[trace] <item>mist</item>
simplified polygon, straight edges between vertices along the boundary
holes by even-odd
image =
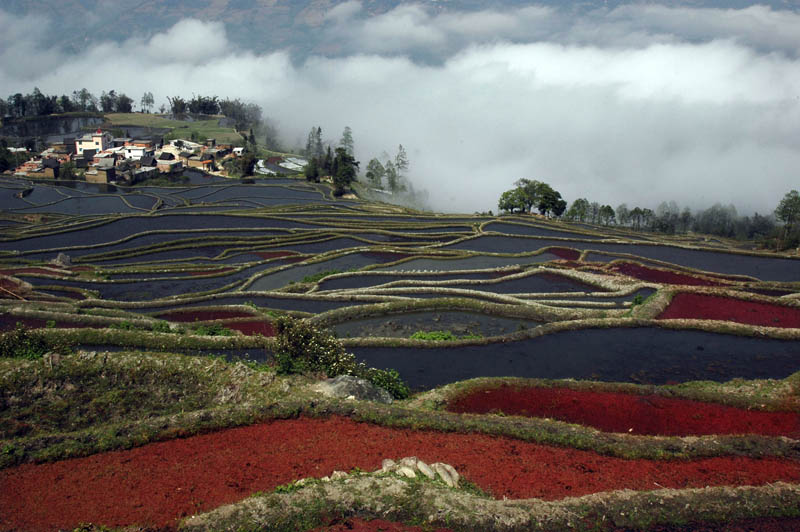
[[[296,59],[288,48],[260,54],[232,45],[224,24],[185,19],[166,31],[149,35],[132,35],[122,42],[89,42],[81,54],[68,54],[42,44],[51,20],[34,16],[18,17],[0,11],[0,95],[29,91],[35,86],[46,93],[69,93],[84,86],[94,93],[115,89],[138,101],[144,91],[154,92],[157,108],[168,96],[215,95],[256,102],[277,125],[286,145],[298,145],[312,126],[321,126],[326,140],[337,142],[345,125],[352,127],[357,157],[363,169],[369,159],[404,145],[410,158],[409,180],[416,189],[428,190],[431,207],[444,213],[496,210],[499,195],[521,177],[549,182],[568,202],[580,197],[607,204],[652,207],[669,200],[697,209],[716,203],[734,204],[741,212],[771,213],[784,193],[797,187],[800,157],[800,15],[759,6],[736,10],[676,8],[653,5],[590,10],[577,15],[541,5],[501,11],[435,13],[421,5],[403,5],[382,15],[368,16],[359,2],[346,2],[329,11],[320,28],[321,52]]]

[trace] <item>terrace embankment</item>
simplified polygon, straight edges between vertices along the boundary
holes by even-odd
[[[429,463],[440,461],[452,464],[467,479],[497,498],[537,498],[550,500],[620,489],[695,488],[709,486],[762,485],[779,481],[800,482],[800,461],[782,458],[718,457],[681,461],[626,460],[568,448],[559,448],[502,437],[392,429],[336,417],[324,419],[305,418],[281,420],[81,458],[42,465],[29,464],[0,471],[0,504],[4,509],[0,522],[2,529],[47,530],[72,527],[91,521],[109,526],[145,525],[174,526],[178,518],[199,513],[300,478],[328,476],[335,470],[378,470],[383,458],[415,455]]]
[[[657,395],[647,395],[557,387],[517,386],[502,384],[500,386],[472,389],[451,399],[448,404],[448,410],[460,413],[494,413],[549,418],[590,426],[606,432],[623,432],[646,435],[677,436],[723,434],[757,434],[773,436],[786,436],[800,440],[800,415],[796,412],[770,412],[750,410],[712,403],[665,397]]]

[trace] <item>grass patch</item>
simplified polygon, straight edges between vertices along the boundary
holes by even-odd
[[[222,116],[189,122],[171,119],[160,115],[141,113],[109,113],[104,116],[112,125],[123,129],[127,126],[149,127],[156,128],[166,128],[170,130],[164,136],[164,140],[183,139],[190,140],[192,133],[196,133],[198,139],[207,139],[214,138],[219,143],[229,143],[243,145],[243,137],[231,127],[223,127],[218,124]]]
[[[481,339],[484,337],[479,334],[469,334],[458,336],[449,331],[417,331],[410,336],[410,338],[415,340],[438,341],[453,341],[464,340]]]
[[[328,276],[336,274],[343,273],[343,271],[339,270],[333,269],[306,276],[299,281],[301,283],[316,283]]]
[[[76,354],[33,360],[0,360],[0,450],[0,468],[30,460],[52,460],[144,444],[150,441],[206,430],[211,427],[253,423],[254,411],[242,405],[271,405],[286,392],[285,378],[278,378],[269,366],[252,362],[229,363],[220,357],[196,357],[178,354],[125,352],[117,353],[84,352]]]

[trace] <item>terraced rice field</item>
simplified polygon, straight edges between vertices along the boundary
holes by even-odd
[[[485,217],[418,212],[396,206],[333,198],[328,186],[289,179],[261,179],[245,184],[194,177],[192,186],[115,188],[79,183],[0,182],[0,330],[12,330],[18,322],[112,358],[121,350],[216,354],[229,358],[234,369],[239,355],[270,364],[275,317],[286,314],[335,331],[346,348],[372,367],[396,369],[417,395],[389,406],[313,398],[306,381],[289,383],[271,374],[265,389],[281,389],[275,401],[255,404],[232,385],[212,406],[193,404],[187,411],[205,412],[192,421],[169,421],[141,432],[115,424],[106,441],[85,437],[79,451],[53,447],[18,413],[5,420],[16,428],[0,434],[7,458],[0,472],[0,530],[56,530],[89,522],[110,526],[193,527],[182,519],[306,477],[324,477],[336,470],[376,470],[383,459],[410,456],[452,464],[483,495],[465,494],[508,513],[504,498],[522,503],[534,517],[545,508],[572,508],[569,497],[584,497],[582,527],[613,530],[636,526],[599,503],[634,507],[625,488],[645,497],[654,490],[671,490],[669,497],[699,504],[695,518],[713,527],[724,521],[793,527],[800,496],[800,381],[800,257],[701,246],[702,239],[661,239],[619,228],[607,231],[529,216]],[[374,518],[416,522],[423,509],[382,513],[366,504],[353,510],[358,527]],[[425,522],[448,529],[470,529],[477,521],[454,510],[449,518]],[[677,506],[648,525],[668,527],[688,524]],[[719,506],[727,496],[759,501],[726,514]],[[438,331],[451,333],[451,340],[433,341],[411,337]],[[301,497],[298,486],[265,497]],[[353,515],[335,515],[323,523],[335,525]],[[10,396],[2,396],[6,411],[13,412]]]

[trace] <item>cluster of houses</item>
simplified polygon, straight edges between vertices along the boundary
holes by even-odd
[[[40,156],[25,163],[15,170],[15,175],[22,177],[40,177],[58,179],[60,175],[61,166],[66,163],[72,163],[76,169],[83,170],[86,182],[132,184],[163,174],[179,174],[186,168],[196,168],[206,171],[216,170],[220,159],[241,155],[242,148],[236,148],[230,145],[217,145],[213,138],[201,144],[185,140],[174,140],[165,145],[162,138],[137,139],[115,136],[98,128],[95,132],[78,137],[65,137],[63,141],[52,144]]]

